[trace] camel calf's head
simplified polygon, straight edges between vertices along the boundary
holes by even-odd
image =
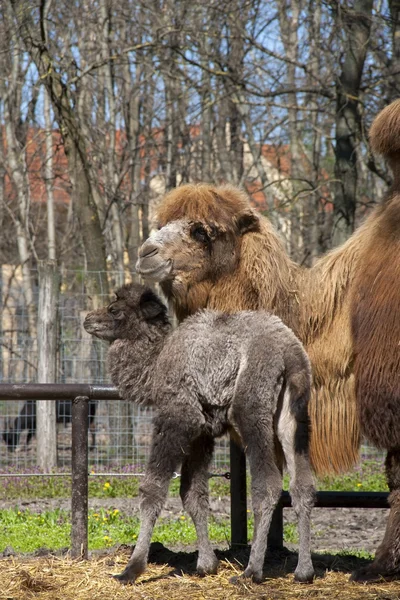
[[[251,208],[246,194],[230,186],[216,187],[204,184],[194,185],[188,184],[173,190],[165,196],[158,210],[158,220],[159,230],[151,235],[140,248],[136,269],[144,278],[163,283],[163,289],[169,295],[205,281],[214,282],[221,277],[234,271],[239,261],[242,236],[248,232],[259,230],[259,217]]]
[[[116,298],[107,306],[88,313],[83,324],[86,331],[92,335],[106,341],[112,342],[118,339],[134,339],[140,336],[145,329],[146,333],[149,326],[169,325],[166,307],[152,290],[142,285],[133,283],[122,286],[115,293]]]

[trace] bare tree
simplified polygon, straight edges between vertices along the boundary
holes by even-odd
[[[3,16],[9,44],[6,53],[2,54],[3,72],[8,74],[7,78],[0,80],[0,95],[2,99],[2,107],[6,145],[3,151],[3,158],[8,166],[8,173],[16,194],[17,208],[14,213],[6,202],[2,207],[7,209],[15,227],[19,260],[22,270],[23,287],[27,312],[27,329],[34,338],[36,329],[36,312],[34,300],[33,285],[30,268],[33,248],[30,230],[30,187],[26,154],[28,130],[37,97],[37,92],[34,88],[31,98],[28,113],[24,120],[22,116],[22,90],[30,64],[23,66],[21,45],[13,25],[13,17],[10,8],[7,4],[3,10]]]
[[[39,23],[34,23],[34,9],[30,9],[24,0],[10,0],[21,37],[50,95],[62,132],[65,152],[67,156],[70,176],[74,188],[75,204],[79,220],[87,264],[88,272],[96,274],[88,277],[88,290],[94,299],[100,292],[108,289],[106,274],[105,252],[98,211],[96,205],[89,173],[88,154],[85,140],[81,133],[80,127],[72,107],[71,92],[71,87],[65,83],[61,74],[55,67],[56,59],[51,52],[48,41],[46,13],[47,14],[46,0],[42,0],[40,4]]]
[[[373,0],[355,0],[354,8],[347,5],[337,5],[337,16],[338,22],[343,24],[343,31],[346,38],[345,56],[337,86],[335,169],[336,184],[334,205],[335,225],[333,238],[335,244],[342,243],[354,230],[358,175],[357,158],[361,127],[360,118],[360,88],[370,35]]]

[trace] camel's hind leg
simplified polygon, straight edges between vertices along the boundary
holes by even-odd
[[[311,511],[314,504],[315,490],[308,454],[308,427],[307,406],[301,402],[297,403],[299,409],[294,416],[291,407],[291,393],[287,388],[283,396],[277,426],[277,434],[284,453],[290,478],[290,493],[294,510],[298,519],[299,537],[299,551],[298,562],[295,572],[295,579],[300,582],[311,582],[315,575],[311,559],[310,540],[310,525]]]
[[[389,488],[391,493],[389,497],[390,511],[383,540],[376,552],[375,558],[371,564],[353,573],[351,577],[352,581],[367,582],[379,581],[383,579],[390,580],[395,580],[400,579],[400,450],[393,450],[388,452],[386,459],[386,474]]]
[[[208,486],[208,470],[212,457],[214,445],[214,441],[212,437],[202,435],[193,442],[191,446],[189,455],[185,460],[182,466],[181,486],[180,493],[184,507],[191,517],[194,523],[196,530],[198,542],[198,551],[197,572],[201,575],[212,573],[216,573],[218,565],[218,560],[214,552],[208,537],[209,495]]]

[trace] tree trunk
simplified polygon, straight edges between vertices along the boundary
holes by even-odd
[[[102,23],[101,50],[102,58],[105,63],[104,68],[105,89],[104,91],[107,97],[108,115],[104,122],[105,128],[107,133],[106,138],[106,176],[108,195],[108,200],[111,204],[110,216],[111,220],[112,243],[109,245],[113,256],[113,267],[117,271],[116,278],[116,284],[119,288],[124,282],[124,264],[123,260],[124,248],[121,223],[117,198],[118,173],[115,159],[117,126],[116,121],[116,110],[111,61],[110,37],[111,33],[111,5],[108,5],[107,0],[100,0],[100,12]]]
[[[38,319],[38,383],[56,383],[57,350],[57,336],[58,312],[57,307],[58,303],[59,281],[56,261],[52,260],[39,262],[39,296]],[[36,402],[37,425],[37,456],[38,466],[47,474],[57,467],[57,437],[56,414],[56,402],[51,400],[40,400]]]
[[[45,178],[47,201],[47,220],[48,242],[48,258],[55,261],[56,257],[55,227],[54,210],[53,183],[54,174],[53,171],[53,136],[52,123],[50,111],[50,99],[46,88],[44,88],[44,109],[45,131],[46,138],[45,141]]]
[[[391,17],[390,24],[392,39],[392,55],[389,68],[390,74],[389,83],[390,87],[389,92],[389,96],[387,99],[387,103],[389,103],[400,96],[400,67],[399,69],[400,61],[400,0],[389,0],[389,8]]]
[[[19,27],[19,32],[30,55],[34,62],[50,96],[62,133],[71,181],[73,182],[78,221],[80,225],[83,244],[85,250],[87,273],[87,290],[93,301],[94,309],[104,303],[99,294],[108,294],[108,284],[106,272],[105,248],[97,208],[90,178],[90,170],[85,142],[70,99],[70,91],[56,67],[54,57],[50,54],[47,43],[45,11],[46,7],[46,0],[41,0],[40,7],[40,22],[37,26],[33,20],[31,6],[24,0],[9,0],[14,10],[15,17]]]
[[[342,4],[340,9],[343,22],[343,27],[347,40],[347,47],[340,77],[337,86],[336,129],[335,168],[335,176],[334,222],[333,242],[335,246],[344,242],[354,230],[358,176],[357,167],[357,150],[360,138],[360,115],[359,111],[360,93],[360,86],[370,35],[373,0],[355,0],[354,9]]]
[[[303,229],[303,208],[301,199],[299,195],[301,186],[299,181],[302,173],[302,153],[299,141],[300,137],[298,129],[298,105],[297,96],[295,92],[287,94],[290,149],[290,174],[292,181],[292,187],[293,200],[290,213],[290,253],[293,259],[299,262],[303,262],[305,249],[302,235]],[[281,0],[279,7],[279,18],[282,41],[285,49],[285,55],[288,60],[286,70],[286,77],[288,88],[296,90],[296,64],[298,60],[298,34],[300,11],[300,0]]]

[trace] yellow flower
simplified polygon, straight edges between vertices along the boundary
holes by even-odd
[[[180,518],[181,520],[185,520],[185,516],[183,514]]]
[[[110,488],[111,486],[112,485],[108,482],[105,482],[104,487],[106,489]]]
[[[357,486],[360,487],[362,486],[362,483],[357,483]]]
[[[118,514],[120,511],[118,509],[114,509],[113,513],[116,514]]]

